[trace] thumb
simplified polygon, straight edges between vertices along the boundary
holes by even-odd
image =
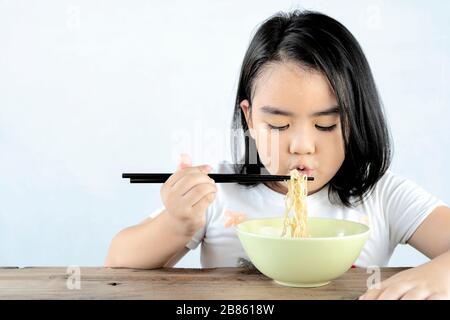
[[[184,153],[182,153],[181,155],[180,153],[178,168],[177,166],[177,170],[181,170],[187,167],[191,167],[192,165],[192,161],[189,155]]]

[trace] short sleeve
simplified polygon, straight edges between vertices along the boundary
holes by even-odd
[[[388,221],[391,247],[395,247],[398,244],[406,244],[412,235],[433,210],[440,206],[446,205],[445,203],[425,190],[414,182],[398,175],[389,172],[389,177],[385,178],[383,183],[382,192],[383,209]]]
[[[155,210],[151,213],[149,217],[154,218],[160,214],[165,208],[164,206],[161,207]]]
[[[203,239],[206,231],[206,230],[205,226],[203,228],[196,232],[189,242],[185,246],[191,250],[192,250],[196,249]],[[153,211],[150,215],[151,218],[154,218],[160,214],[164,211],[165,207],[163,206]]]
[[[206,228],[204,227],[197,231],[186,246],[188,248],[192,250],[196,249],[201,242],[202,242],[205,235]]]

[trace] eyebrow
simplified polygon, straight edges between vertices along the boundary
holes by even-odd
[[[295,115],[294,113],[289,111],[283,110],[273,106],[264,106],[260,108],[263,113],[264,113],[272,115],[279,115],[291,117]],[[332,106],[330,108],[310,114],[310,117],[314,117],[330,115],[337,114],[339,113],[339,106]]]

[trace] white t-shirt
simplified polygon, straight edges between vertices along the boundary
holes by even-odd
[[[307,197],[308,215],[314,217],[324,217],[350,220],[365,223],[370,226],[370,235],[358,258],[354,264],[359,267],[380,266],[386,266],[397,244],[405,244],[418,227],[435,208],[446,204],[420,187],[415,183],[388,170],[384,176],[378,181],[372,194],[356,207],[351,209],[340,205],[332,205],[328,198],[328,185],[317,192]],[[251,188],[235,183],[217,183],[218,189],[215,200],[208,208],[206,214],[206,226],[198,231],[187,245],[188,249],[195,249],[201,242],[201,264],[203,268],[224,267],[236,267],[240,258],[249,259],[241,245],[234,227],[228,228],[223,227],[227,219],[224,214],[225,209],[245,213],[247,219],[267,217],[283,217],[285,208],[284,195],[273,190],[262,183]],[[221,162],[212,173],[234,173],[231,164],[227,162]],[[163,207],[151,213],[152,218],[157,215],[165,208]]]

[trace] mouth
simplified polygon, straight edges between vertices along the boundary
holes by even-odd
[[[309,177],[312,177],[314,172],[314,170],[310,169],[301,169],[303,170],[297,169],[298,170]]]
[[[301,167],[292,168],[298,170],[300,172],[305,175],[309,177],[313,177],[314,175],[314,170],[303,166],[299,166]]]

